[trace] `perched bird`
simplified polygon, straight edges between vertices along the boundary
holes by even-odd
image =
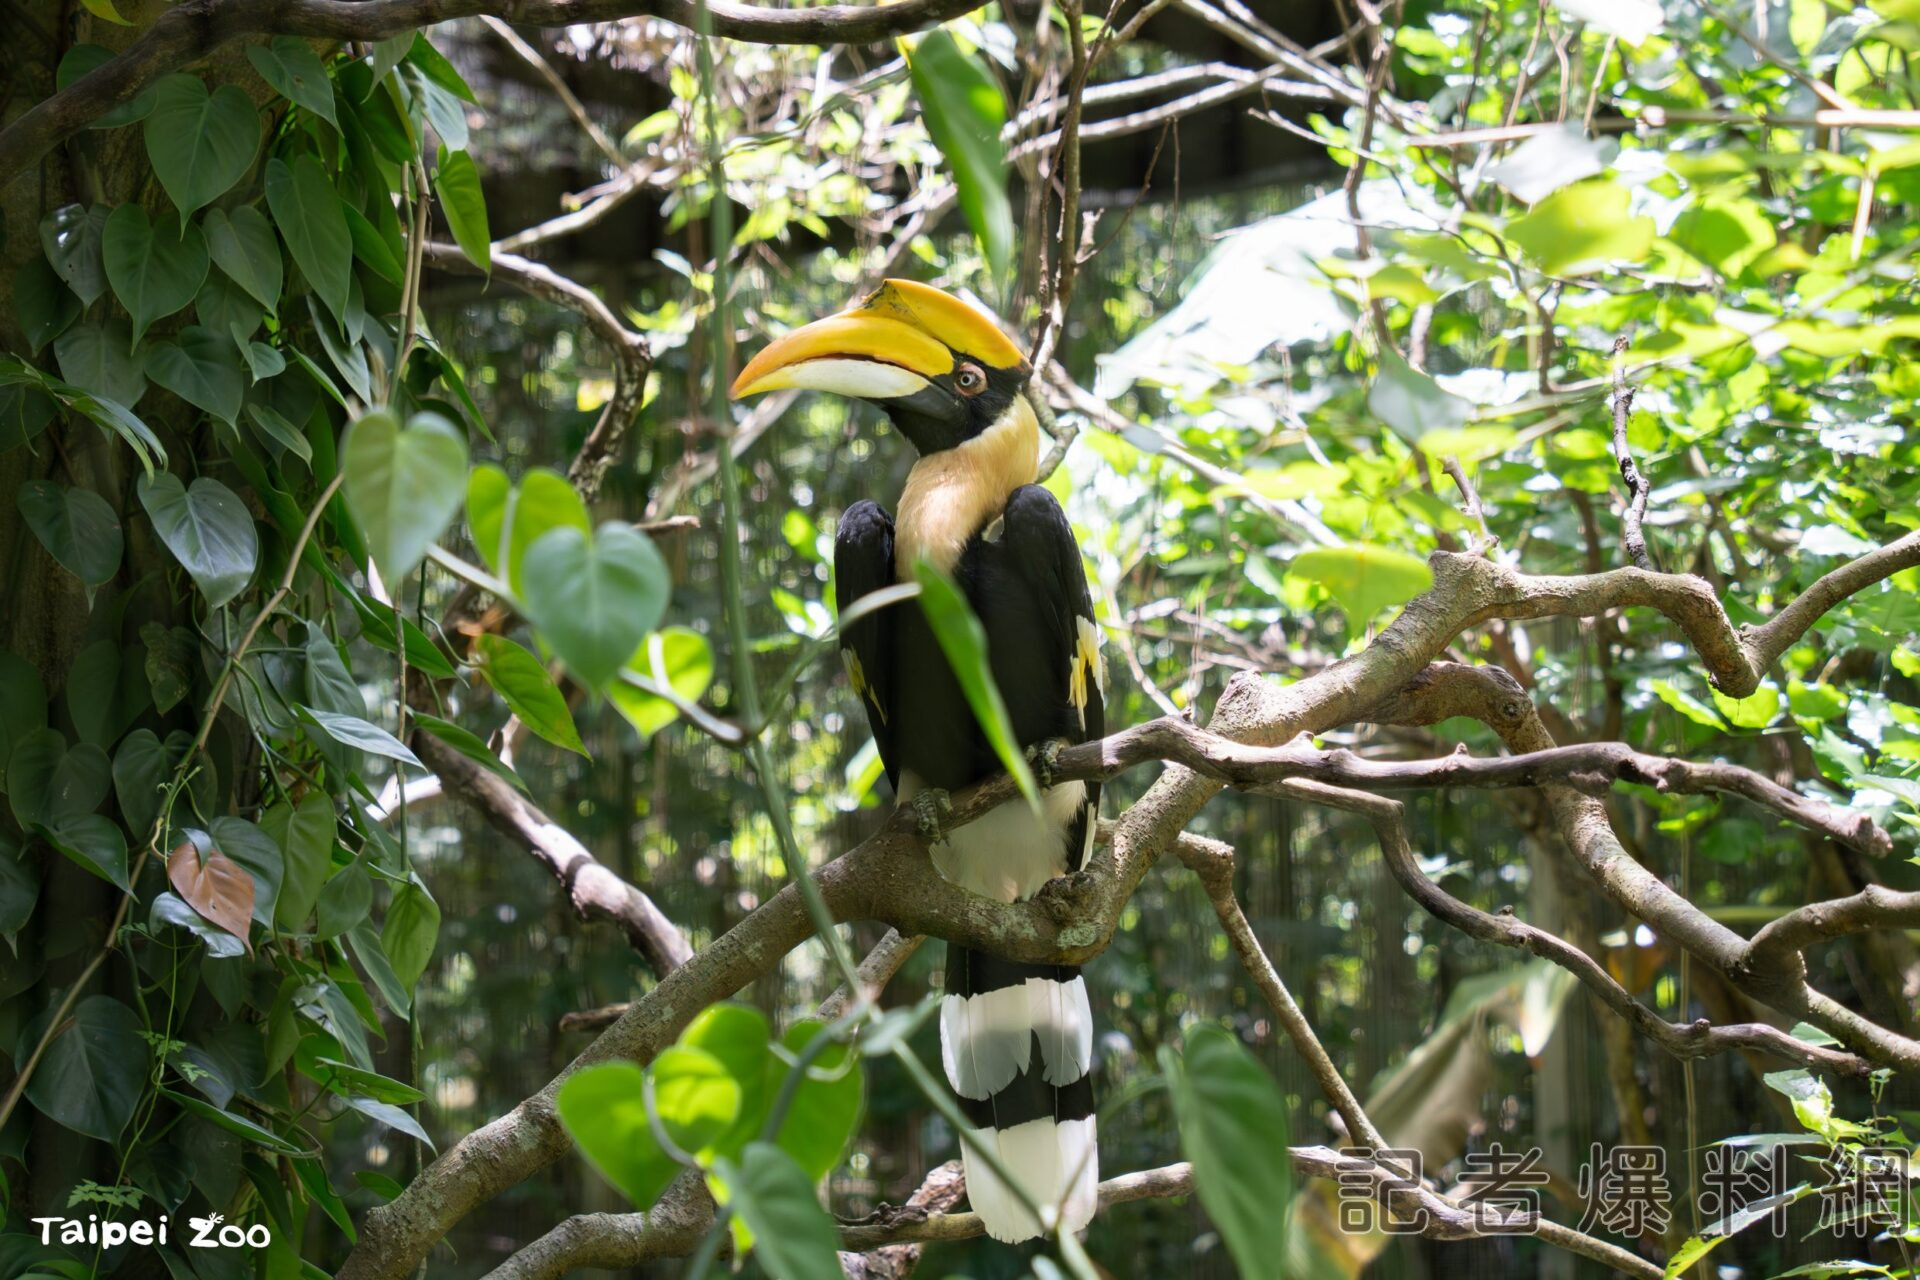
[[[848,310],[795,330],[762,349],[732,384],[735,398],[781,388],[816,389],[862,398],[878,405],[918,453],[893,517],[871,499],[850,506],[838,525],[835,559],[837,602],[842,615],[865,595],[914,578],[922,557],[955,579],[985,629],[992,671],[1023,749],[1104,737],[1104,661],[1080,553],[1061,505],[1036,479],[1041,430],[1027,392],[1031,365],[985,313],[944,292],[912,281],[889,280]],[[914,805],[932,835],[932,860],[946,878],[974,892],[1009,903],[1030,897],[1050,880],[1080,867],[1091,852],[1099,785],[1071,782],[1046,788],[1038,811],[1019,798],[947,833],[938,828],[946,793],[1003,771],[923,611],[909,604],[876,610],[842,629],[842,654],[900,803]],[[1091,1071],[1092,1021],[1085,983],[1076,967],[1022,964],[950,944],[941,1017],[943,1066],[979,1144],[995,1152],[1035,1206],[1051,1206],[1067,1231],[1085,1227],[1095,1210],[1098,1167]],[[992,1236],[1011,1243],[1043,1234],[1043,1224],[964,1142],[968,1197]]]

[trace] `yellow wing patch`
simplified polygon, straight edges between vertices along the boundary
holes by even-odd
[[[882,725],[886,725],[888,721],[887,712],[869,683],[858,655],[852,648],[842,649],[843,661],[851,684],[857,696],[871,704],[880,718]]]
[[[1103,637],[1098,627],[1086,617],[1076,617],[1077,641],[1069,672],[1069,698],[1071,705],[1081,712],[1084,728],[1084,710],[1089,700],[1087,684],[1090,677],[1103,700],[1106,692],[1106,666],[1102,645]]]

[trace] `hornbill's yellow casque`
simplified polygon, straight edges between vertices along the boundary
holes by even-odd
[[[913,577],[915,561],[924,556],[956,579],[987,632],[992,669],[1022,747],[1103,737],[1104,665],[1081,558],[1067,519],[1051,493],[1035,483],[1040,429],[1025,390],[1032,370],[1020,352],[983,312],[935,288],[892,279],[847,311],[802,327],[769,345],[744,368],[731,389],[736,397],[781,388],[817,388],[877,403],[920,454],[899,501],[897,521],[871,499],[849,507],[838,526],[835,563],[838,606],[843,613],[862,596]],[[1054,1206],[1067,1230],[1081,1229],[1093,1215],[1098,1172],[1091,1081],[1092,1022],[1086,988],[1077,968],[1014,962],[950,945],[941,1021],[944,1068],[979,1141],[994,1148],[1035,1204]],[[921,610],[908,606],[877,611],[842,630],[842,655],[901,803],[966,786],[1002,770]],[[948,834],[932,849],[935,864],[948,880],[1003,902],[1029,898],[1049,880],[1081,866],[1091,849],[1100,788],[1074,781],[1047,789],[1039,814],[1019,798]],[[1041,1225],[989,1168],[966,1151],[968,1197],[992,1236],[1014,1242],[1041,1234]]]

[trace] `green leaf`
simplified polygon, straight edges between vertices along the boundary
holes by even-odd
[[[794,1159],[812,1180],[818,1181],[837,1167],[859,1124],[864,1098],[863,1070],[852,1046],[837,1044],[826,1047],[809,1067],[777,1135],[777,1145]],[[827,1029],[821,1022],[803,1019],[790,1027],[780,1040],[790,1055],[797,1055]],[[791,1068],[777,1056],[770,1056],[767,1085],[769,1101],[778,1096],[780,1085]]]
[[[424,31],[414,33],[409,37],[397,37],[402,43],[404,59],[427,79],[453,95],[472,105],[478,105],[478,99],[455,67],[428,39]]]
[[[659,1145],[646,1110],[649,1079],[660,1123],[670,1140],[683,1151],[698,1152],[707,1148],[732,1125],[740,1107],[740,1088],[720,1061],[702,1050],[676,1045],[662,1050],[646,1073],[630,1062],[600,1063],[580,1070],[563,1081],[555,1100],[563,1123],[591,1164],[639,1208],[649,1208],[678,1173],[681,1166]]]
[[[332,869],[332,855],[337,837],[337,819],[331,798],[317,789],[305,795],[297,806],[282,802],[268,809],[261,818],[262,827],[284,852],[284,876],[274,914],[274,924],[281,932],[300,933],[314,911],[327,878]]]
[[[111,790],[111,766],[103,749],[86,743],[69,750],[59,731],[42,727],[17,737],[7,765],[7,794],[12,813],[21,826],[50,830],[68,826],[95,812]]]
[[[117,1141],[139,1101],[147,1071],[148,1054],[140,1018],[129,1007],[103,994],[82,998],[72,1009],[69,1023],[53,1038],[26,1088],[26,1097],[47,1117],[70,1130],[110,1143]],[[25,1027],[13,1060],[24,1063],[47,1026],[53,1010],[48,1009]]]
[[[773,1144],[757,1142],[748,1145],[738,1166],[724,1161],[718,1168],[734,1210],[754,1234],[756,1259],[773,1280],[843,1280],[837,1254],[840,1238],[837,1226],[821,1205],[811,1178],[793,1158]],[[1284,1213],[1269,1213],[1270,1218],[1284,1218]]]
[[[1651,250],[1655,227],[1651,218],[1629,214],[1630,194],[1629,189],[1605,178],[1586,181],[1561,189],[1535,205],[1530,212],[1508,224],[1507,234],[1544,273],[1557,276],[1577,276],[1598,271],[1615,262],[1642,262]]]
[[[711,684],[714,668],[712,649],[704,636],[688,628],[670,627],[650,635],[629,659],[625,668],[654,687],[669,687],[683,702],[696,703]],[[606,694],[617,710],[633,725],[643,741],[678,718],[680,713],[674,702],[621,679],[607,686]]]
[[[222,815],[213,818],[209,824],[210,835],[218,850],[246,870],[254,882],[254,897],[251,907],[252,920],[271,931],[284,874],[285,855],[278,842],[256,824],[238,817]]]
[[[43,833],[56,850],[85,869],[125,892],[130,892],[126,837],[121,828],[105,815],[90,814],[64,822],[54,829]]]
[[[146,649],[145,668],[156,711],[164,714],[177,705],[191,690],[200,651],[197,636],[187,627],[166,628],[156,623],[147,623],[141,627],[141,640]]]
[[[162,1087],[158,1093],[182,1108],[250,1142],[281,1154],[292,1156],[302,1155],[307,1152],[303,1146],[296,1145],[261,1125],[236,1113],[218,1108],[206,1101]]]
[[[1005,770],[1013,777],[1029,804],[1037,810],[1040,802],[1036,783],[1013,730],[1011,720],[993,676],[986,634],[966,599],[952,579],[923,557],[913,568],[921,589],[918,600],[977,720]]]
[[[955,179],[961,208],[986,254],[995,280],[1006,281],[1012,261],[1014,229],[1011,207],[1006,188],[1007,160],[1000,134],[1006,123],[1006,101],[998,84],[980,62],[964,53],[949,32],[938,28],[924,35],[908,54],[911,79],[929,133]]]
[[[1183,1151],[1193,1166],[1195,1190],[1243,1276],[1268,1274],[1274,1260],[1286,1257],[1288,1213],[1275,1210],[1289,1200],[1292,1170],[1288,1150],[1289,1119],[1286,1101],[1270,1076],[1232,1034],[1212,1024],[1201,1024],[1187,1030],[1184,1055],[1176,1056],[1168,1045],[1160,1049],[1160,1061],[1169,1085]]]
[[[147,352],[146,371],[151,380],[231,426],[236,423],[245,397],[246,379],[230,338],[198,325],[181,330],[175,342],[157,344]]]
[[[66,331],[82,314],[82,303],[43,258],[35,257],[22,264],[14,276],[14,304],[16,316],[31,353],[37,354],[49,343]]]
[[[392,963],[370,921],[363,921],[346,934],[349,948],[375,990],[391,1009],[403,1019],[411,1018],[412,995],[408,987],[394,971]]]
[[[559,747],[587,755],[566,702],[543,665],[532,653],[507,638],[489,634],[479,637],[477,649],[481,672],[514,714],[534,733]]]
[[[727,1002],[706,1007],[682,1032],[676,1043],[710,1054],[721,1063],[729,1076],[741,1087],[740,1103],[733,1123],[707,1145],[715,1154],[736,1158],[761,1131],[773,1096],[768,1086],[777,1091],[779,1080],[772,1069],[785,1067],[770,1053],[771,1035],[768,1020],[762,1012],[744,1004]]]
[[[1724,276],[1734,276],[1776,244],[1773,222],[1759,204],[1749,199],[1709,199],[1701,200],[1680,214],[1667,236],[1688,253]]]
[[[284,284],[284,266],[278,241],[266,216],[250,204],[229,211],[211,209],[204,215],[203,225],[212,262],[270,313],[275,313]]]
[[[130,409],[144,396],[148,385],[143,358],[136,352],[128,323],[117,317],[102,323],[82,324],[68,330],[54,342],[55,357],[63,379],[73,385]]]
[[[263,309],[241,288],[220,272],[210,272],[194,301],[194,312],[200,326],[233,341],[242,353],[265,319]],[[285,366],[277,352],[272,356],[278,363],[276,370]]]
[[[582,684],[597,691],[609,682],[662,617],[670,588],[669,572],[648,538],[630,526],[609,521],[591,537],[574,528],[553,529],[540,537],[528,550],[524,564],[523,593],[529,620]]]
[[[431,958],[440,927],[441,911],[429,893],[418,882],[410,882],[397,888],[389,905],[381,936],[382,945],[403,985],[410,988],[417,984]]]
[[[418,767],[423,767],[413,753],[393,734],[359,717],[301,705],[298,711],[328,737],[343,745]]]
[[[31,919],[38,901],[41,875],[33,859],[22,857],[22,851],[7,837],[0,835],[0,939],[17,948],[17,935]]]
[[[1715,705],[1731,724],[1740,729],[1751,730],[1765,729],[1780,713],[1782,699],[1777,687],[1769,682],[1763,684],[1750,696],[1738,699],[1727,696],[1716,689],[1710,691]]]
[[[417,566],[461,505],[467,462],[466,440],[453,425],[435,413],[415,413],[403,431],[391,410],[379,409],[363,414],[349,429],[341,451],[341,468],[345,475],[343,490],[349,509],[366,538],[371,555],[388,585],[394,586]]]
[[[1350,637],[1359,637],[1382,609],[1403,604],[1431,587],[1431,572],[1425,562],[1411,554],[1383,547],[1355,545],[1342,547],[1316,547],[1300,553],[1289,563],[1286,575],[1318,583],[1345,612]]]
[[[1656,679],[1649,682],[1647,686],[1662,702],[1695,723],[1717,731],[1724,730],[1724,723],[1711,707],[1664,679]]]
[[[425,1100],[426,1094],[408,1084],[337,1060],[322,1057],[315,1060],[313,1077],[334,1091],[343,1095],[358,1095],[397,1105],[408,1105]]]
[[[64,567],[91,589],[113,579],[123,555],[123,537],[119,520],[110,505],[96,493],[82,488],[63,489],[49,480],[29,480],[15,492],[19,512],[42,545]]]
[[[268,162],[265,185],[268,206],[294,260],[316,294],[336,319],[345,317],[352,280],[352,242],[340,199],[316,157],[302,153],[289,165],[277,157]]]
[[[491,771],[522,792],[527,790],[525,782],[495,754],[480,737],[458,724],[423,712],[413,711],[410,716],[417,727],[428,732],[460,753]]]
[[[199,76],[175,74],[163,77],[154,85],[155,105],[144,124],[146,148],[157,178],[182,216],[192,213],[229,190],[251,168],[261,139],[258,111],[244,91],[234,84],[224,84],[210,94]]]
[[[225,605],[247,587],[258,564],[258,538],[251,515],[238,497],[220,481],[202,475],[188,487],[169,471],[140,480],[136,490],[162,541],[193,578],[214,609]]]
[[[63,90],[114,58],[114,52],[98,44],[79,44],[73,46],[63,55],[56,72],[56,88]],[[150,88],[137,95],[132,101],[117,106],[94,119],[87,127],[94,130],[108,130],[140,121],[152,112],[157,102],[156,92]]]
[[[148,913],[148,929],[156,933],[164,926],[183,929],[202,941],[209,959],[227,959],[247,955],[247,942],[205,918],[175,892],[162,892],[154,897]]]
[[[162,791],[175,761],[155,733],[141,727],[126,735],[115,751],[111,769],[114,794],[129,828],[143,836],[152,830],[163,800]]]
[[[9,761],[17,745],[46,728],[48,700],[44,684],[36,667],[26,659],[0,648],[0,773],[5,773],[4,762]]]
[[[110,210],[99,205],[88,208],[75,203],[55,209],[43,218],[38,228],[45,259],[84,305],[90,306],[108,287],[102,254],[104,232]]]
[[[484,197],[477,168],[466,150],[452,150],[442,147],[433,180],[436,194],[455,239],[464,254],[484,271],[490,271],[490,236]]]
[[[189,223],[183,229],[177,214],[169,213],[152,223],[140,205],[129,203],[114,208],[105,225],[102,244],[105,272],[114,292],[133,320],[132,340],[136,344],[155,320],[175,313],[193,301],[208,273],[209,259],[205,240],[199,226]]]
[[[302,431],[269,405],[255,402],[246,405],[247,416],[262,433],[280,447],[292,453],[304,462],[311,464],[313,456],[311,444]]]
[[[112,637],[103,637],[81,650],[72,663],[67,676],[65,694],[70,718],[81,740],[105,748],[112,746],[152,703],[137,649],[125,649]]]
[[[255,45],[248,48],[247,55],[253,66],[276,91],[297,105],[339,127],[335,109],[333,87],[319,58],[304,41],[290,36],[275,36],[269,45]]]
[[[344,869],[327,882],[321,892],[316,909],[316,938],[323,939],[335,937],[352,929],[368,916],[372,901],[372,883],[369,874],[356,864]]]
[[[1382,355],[1378,373],[1368,392],[1368,409],[1410,443],[1423,441],[1430,433],[1457,431],[1467,423],[1472,407],[1467,401],[1442,389],[1431,376],[1414,368],[1396,354],[1388,352]]]

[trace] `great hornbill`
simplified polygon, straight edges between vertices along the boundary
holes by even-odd
[[[732,384],[735,398],[786,387],[823,390],[873,401],[918,452],[893,518],[873,500],[858,501],[842,515],[835,543],[836,596],[842,614],[867,594],[913,578],[916,561],[925,558],[957,581],[986,631],[991,667],[1022,748],[1103,737],[1104,660],[1079,550],[1060,504],[1036,480],[1040,431],[1027,391],[1031,365],[986,315],[949,294],[911,281],[889,280],[848,310],[795,330],[762,349]],[[1095,1210],[1098,1166],[1091,1080],[1092,1022],[1085,982],[1072,966],[1023,964],[950,944],[941,1014],[943,1066],[978,1142],[995,1151],[1035,1205],[1052,1205],[1066,1230],[1084,1228]],[[933,799],[1003,770],[922,610],[909,605],[875,611],[842,629],[842,655],[899,801],[927,812]],[[1073,781],[1046,789],[1038,812],[1019,798],[934,840],[932,861],[946,878],[971,891],[1007,902],[1029,898],[1051,879],[1081,867],[1092,847],[1100,787]],[[1042,1224],[964,1142],[969,1200],[995,1238],[1016,1242],[1042,1234]]]

